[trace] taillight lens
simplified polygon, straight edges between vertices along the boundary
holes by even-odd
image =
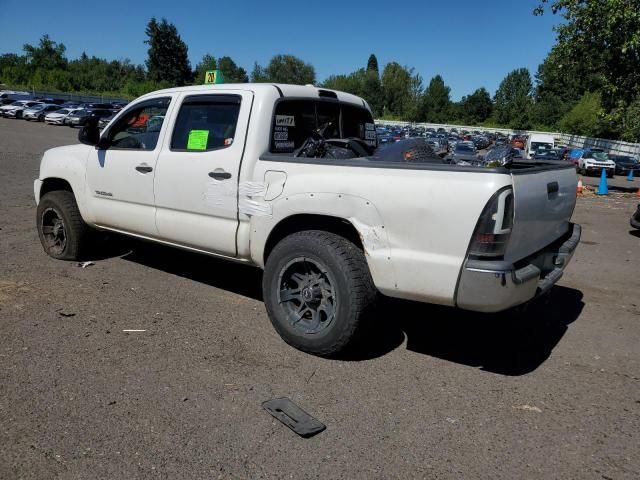
[[[513,225],[514,207],[513,191],[510,187],[506,187],[493,195],[485,207],[479,219],[470,244],[469,255],[485,257],[501,257],[504,255]]]

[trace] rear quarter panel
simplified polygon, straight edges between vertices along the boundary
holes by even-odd
[[[348,166],[320,165],[260,160],[256,165],[255,179],[263,179],[267,171],[286,172],[286,181],[281,195],[271,201],[271,215],[255,216],[251,219],[251,257],[256,264],[263,265],[262,253],[269,233],[283,219],[296,214],[315,213],[343,218],[351,222],[360,234],[374,281],[382,292],[391,296],[448,305],[453,305],[458,276],[465,258],[470,239],[480,214],[492,194],[503,186],[512,184],[509,175],[484,172],[467,172],[354,167]]]

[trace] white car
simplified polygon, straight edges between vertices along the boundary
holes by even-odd
[[[613,178],[616,166],[615,162],[609,158],[607,153],[603,150],[598,148],[588,148],[586,149],[577,149],[571,152],[572,154],[572,160],[578,159],[577,168],[581,174],[586,176],[592,174],[600,175],[603,169],[609,178]]]
[[[576,201],[577,176],[572,163],[560,162],[513,165],[506,161],[493,168],[451,165],[425,151],[423,139],[410,139],[377,149],[376,131],[369,105],[358,96],[310,86],[247,83],[179,87],[150,93],[128,104],[101,133],[94,118],[79,133],[80,144],[46,150],[33,188],[37,206],[37,230],[45,253],[56,259],[79,260],[92,245],[91,229],[112,231],[264,269],[262,285],[266,309],[273,326],[286,342],[308,353],[332,356],[352,345],[358,330],[364,328],[378,292],[390,296],[485,312],[496,312],[520,305],[549,290],[562,275],[579,242],[581,227],[570,222]]]
[[[58,125],[64,125],[64,121],[67,117],[80,109],[74,108],[62,108],[60,109],[49,113],[45,116],[44,120],[47,124]]]
[[[0,116],[17,118],[21,118],[24,109],[32,107],[39,103],[35,101],[23,100],[19,100],[10,104],[0,107]]]
[[[59,105],[51,104],[38,104],[23,110],[22,118],[29,121],[32,120],[40,121],[44,121],[46,114],[62,109]]]

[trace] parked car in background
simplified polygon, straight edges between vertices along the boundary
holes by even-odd
[[[610,159],[604,150],[597,148],[588,148],[584,149],[575,149],[571,150],[569,157],[576,166],[579,172],[584,175],[595,174],[599,174],[604,169],[605,169],[607,176],[611,178],[614,176],[616,164]]]
[[[558,161],[562,159],[558,151],[554,149],[538,149],[534,154],[532,158],[534,160],[556,160]]]
[[[78,110],[76,109],[66,108],[62,108],[58,110],[50,113],[46,115],[44,120],[46,124],[59,125],[65,125],[65,119],[74,112]]]
[[[105,117],[100,118],[98,122],[98,128],[101,129],[105,128],[108,124],[117,114],[117,112],[115,112],[110,115]]]
[[[456,145],[453,151],[449,157],[450,163],[465,165],[473,165],[478,160],[477,156],[477,152],[474,146],[467,143],[460,142]]]
[[[19,100],[10,104],[4,105],[0,108],[0,116],[10,116],[15,117],[18,110],[21,112],[18,118],[20,118],[24,109],[31,107],[37,104],[37,102],[29,100]],[[10,111],[13,114],[9,114]]]
[[[635,174],[640,174],[640,161],[632,156],[626,155],[610,155],[610,159],[615,162],[615,174],[622,175],[627,175],[631,169]]]
[[[511,143],[512,147],[524,150],[525,146],[525,141],[523,137],[519,136],[513,136],[512,140],[511,138]]]
[[[535,154],[537,150],[544,149],[553,149],[555,146],[555,140],[553,135],[547,134],[540,134],[536,133],[532,134],[527,138],[525,150],[526,154],[526,158],[531,159]]]
[[[29,121],[34,120],[42,122],[47,114],[60,109],[60,105],[41,103],[33,106],[24,110],[22,114],[22,118]]]
[[[385,128],[378,128],[376,129],[376,133],[378,140],[378,144],[382,144],[393,143],[394,141],[392,133],[387,129]]]
[[[112,110],[103,109],[92,108],[88,109],[81,109],[68,116],[67,120],[67,124],[71,127],[82,126],[86,125],[87,121],[91,118],[97,118],[99,119],[107,117],[113,114]]]

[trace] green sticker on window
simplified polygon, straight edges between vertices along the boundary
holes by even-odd
[[[209,130],[191,130],[188,137],[187,148],[189,150],[206,150],[207,148]]]

